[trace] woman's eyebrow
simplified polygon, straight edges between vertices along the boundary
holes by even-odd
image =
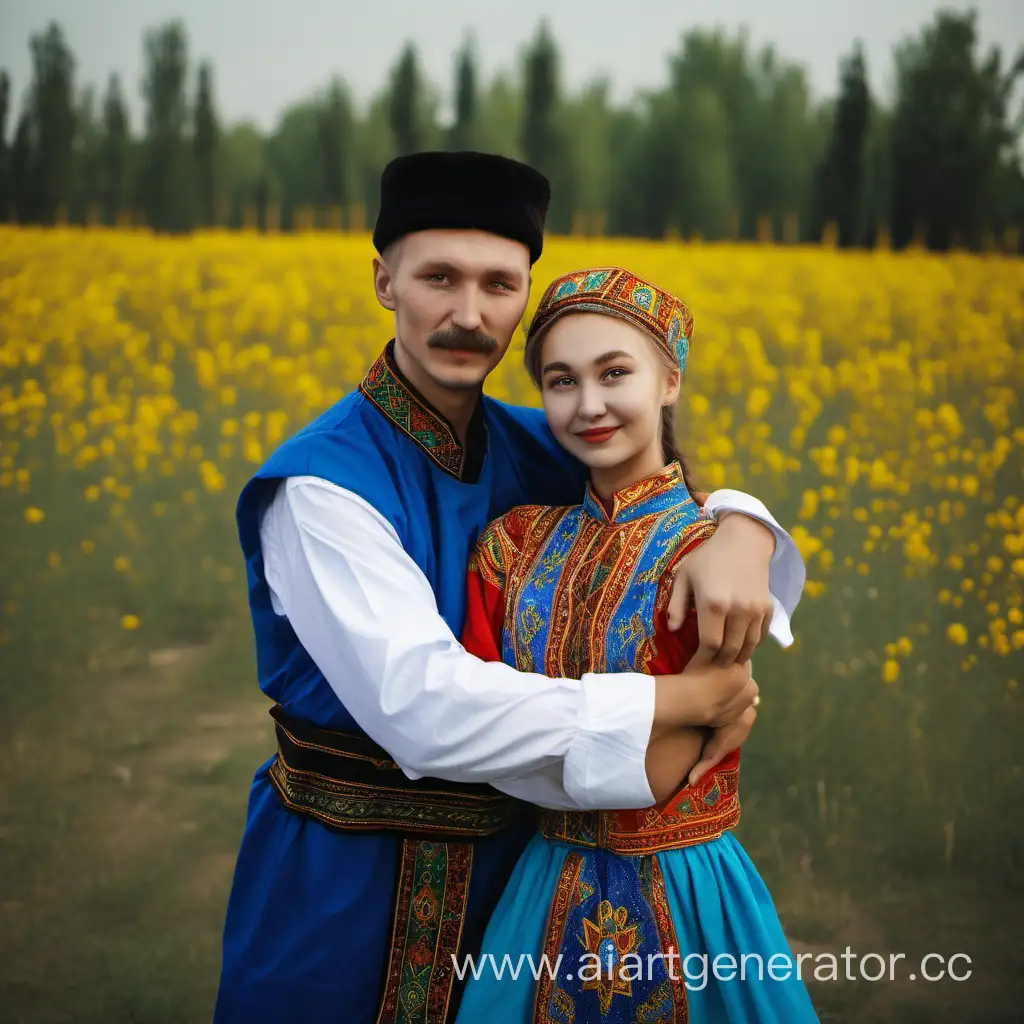
[[[600,365],[613,360],[625,357],[626,358],[632,358],[629,353],[621,350],[614,350],[606,353],[594,359],[594,365]]]

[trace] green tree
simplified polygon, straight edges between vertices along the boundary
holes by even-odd
[[[103,221],[108,224],[115,224],[121,212],[126,212],[128,204],[127,187],[131,147],[128,116],[119,76],[113,73],[109,79],[103,104],[102,137],[100,145],[99,188],[99,200]]]
[[[804,214],[807,208],[810,178],[821,142],[804,70],[779,59],[770,47],[752,55],[744,32],[731,39],[722,32],[691,31],[683,36],[679,51],[670,58],[670,90],[683,100],[679,110],[685,109],[694,90],[709,89],[716,96],[724,127],[735,206],[734,214],[743,237],[752,237],[762,215],[777,220],[790,214]],[[716,119],[708,106],[701,117]]]
[[[449,133],[448,144],[449,148],[456,151],[473,150],[475,143],[478,98],[476,64],[472,42],[467,38],[456,58],[454,120]]]
[[[148,224],[156,231],[187,231],[191,226],[192,168],[187,156],[186,128],[188,121],[188,109],[185,91],[188,64],[186,32],[181,21],[173,21],[158,29],[147,32],[144,38],[144,58],[145,68],[142,90],[146,105],[143,166],[139,192]]]
[[[506,75],[498,74],[482,92],[476,128],[476,144],[482,151],[499,154],[513,159],[521,157],[519,128],[522,111],[522,93]]]
[[[573,127],[565,139],[563,179],[561,185],[571,187],[577,226],[589,234],[603,233],[606,228],[612,185],[612,164],[613,116],[609,97],[610,82],[602,78],[588,84],[578,97],[562,102],[563,121]]]
[[[11,149],[10,168],[10,202],[17,223],[22,224],[31,223],[34,212],[33,168],[34,162],[31,115],[27,109],[20,114]]]
[[[520,148],[523,160],[549,177],[552,189],[552,199],[548,217],[548,230],[557,233],[567,233],[571,228],[576,205],[572,164],[568,156],[569,147],[559,128],[565,108],[560,95],[558,50],[547,23],[543,21],[539,26],[536,35],[524,52],[523,67],[522,107],[520,125]]]
[[[205,226],[213,226],[217,217],[217,148],[220,133],[213,95],[213,69],[207,61],[199,66],[194,124],[193,147],[198,195],[199,222]]]
[[[289,195],[283,182],[292,167],[275,162],[273,154],[286,154],[294,159],[296,168],[309,176],[315,176],[316,166],[315,136],[307,149],[296,145],[294,132],[286,132],[282,141],[280,128],[266,141],[255,124],[244,122],[229,127],[221,135],[217,152],[218,203],[222,199],[227,202],[227,209],[220,214],[229,226],[236,228],[241,225],[246,204],[253,203],[258,207],[270,200]],[[299,194],[302,202],[313,202],[303,192],[301,183],[292,183],[292,194]],[[285,216],[290,218],[290,207],[286,207]]]
[[[556,116],[559,99],[558,66],[558,51],[546,21],[540,24],[534,39],[525,52],[523,74],[523,103],[520,142],[521,151],[526,162],[550,176],[558,160],[558,139]]]
[[[424,134],[420,108],[422,83],[415,48],[410,42],[404,49],[392,71],[388,113],[397,155],[404,155],[423,150]]]
[[[72,222],[82,223],[99,210],[102,147],[102,130],[96,114],[94,89],[90,86],[83,89],[75,114],[75,130],[72,163],[72,180],[69,201],[69,217]]]
[[[266,141],[265,159],[270,179],[281,192],[283,223],[291,225],[296,208],[317,203],[320,199],[322,181],[319,134],[320,103],[315,97],[286,108],[273,134]],[[262,159],[257,130],[252,128],[235,140],[231,150],[237,154],[237,169],[231,176],[233,193],[237,199],[240,190],[251,186],[242,184],[259,176]]]
[[[722,102],[713,88],[701,85],[689,90],[681,107],[674,131],[682,141],[679,174],[673,184],[673,194],[669,197],[676,216],[676,227],[685,235],[699,234],[711,240],[726,238],[730,229],[730,218],[736,205],[733,163],[729,148],[729,133]]]
[[[30,168],[31,182],[28,214],[31,221],[54,224],[60,210],[66,210],[71,196],[74,141],[75,137],[74,86],[74,61],[59,25],[51,22],[44,34],[31,37],[33,76],[29,100],[30,118]]]
[[[324,201],[333,206],[345,206],[350,200],[350,167],[353,130],[351,102],[347,90],[341,81],[335,78],[331,83],[318,114],[318,138],[321,175],[321,193]]]
[[[1024,72],[1024,54],[1019,55],[1009,71],[1003,71],[1001,51],[994,46],[983,62],[977,56],[976,12],[962,13],[943,12],[915,39],[908,40],[896,50],[896,93],[891,134],[892,228],[895,245],[902,246],[924,233],[930,246],[942,251],[955,244],[979,245],[983,234],[1006,216],[1007,193],[999,186],[1018,134],[1008,120],[1008,103],[1019,76]]]
[[[372,225],[379,210],[380,187],[379,182],[382,169],[396,154],[396,143],[390,116],[390,96],[384,91],[372,100],[364,118],[357,124],[356,133],[358,156],[358,175],[366,226]]]
[[[879,241],[878,233],[883,231],[888,234],[890,226],[892,182],[890,161],[891,151],[891,114],[876,104],[871,111],[865,145],[864,170],[864,183],[862,197],[862,229],[860,242],[869,244],[874,240]]]
[[[13,214],[10,188],[10,148],[7,143],[7,120],[9,111],[10,95],[10,79],[6,70],[1,70],[0,75],[0,221],[7,221]]]
[[[817,171],[815,232],[818,236],[826,223],[834,222],[838,227],[840,245],[847,247],[857,244],[864,238],[863,197],[865,174],[865,158],[871,110],[871,102],[862,47],[858,42],[850,56],[842,60],[840,74],[840,92],[835,108],[828,146]]]

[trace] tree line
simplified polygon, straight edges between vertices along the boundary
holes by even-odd
[[[1024,210],[1021,137],[1024,111],[1012,111],[1016,86],[1024,70],[1024,50],[1007,64],[999,47],[979,53],[976,13],[942,13],[895,49],[895,90],[888,107],[870,92],[864,53],[857,43],[840,63],[837,97],[821,103],[812,96],[804,70],[767,47],[755,51],[744,34],[689,30],[668,59],[664,84],[617,106],[603,77],[572,94],[562,86],[558,44],[544,22],[522,51],[518,73],[484,76],[469,40],[454,56],[451,116],[441,119],[441,91],[424,77],[415,45],[404,46],[378,93],[359,111],[343,78],[335,77],[318,93],[289,107],[269,135],[248,123],[225,126],[217,114],[214,68],[205,62],[191,68],[186,27],[178,20],[145,32],[142,129],[133,135],[123,81],[112,73],[101,98],[91,86],[77,88],[74,55],[56,22],[30,40],[33,70],[15,123],[10,76],[0,70],[0,219],[25,224],[143,225],[166,233],[213,227],[295,230],[315,228],[363,230],[376,216],[380,170],[392,156],[429,148],[480,149],[524,159],[546,173],[554,186],[548,228],[555,233],[800,242],[823,239],[844,246],[886,245],[1020,249]]]

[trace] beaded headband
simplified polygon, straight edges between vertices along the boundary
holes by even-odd
[[[683,302],[665,291],[621,268],[595,268],[562,275],[554,280],[544,294],[529,327],[528,340],[536,338],[561,316],[576,312],[592,312],[618,316],[644,331],[667,350],[683,371],[693,328],[693,315]]]

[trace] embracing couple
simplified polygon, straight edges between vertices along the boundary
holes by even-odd
[[[526,308],[550,196],[547,179],[517,161],[475,153],[423,153],[397,159],[383,173],[373,266],[376,297],[395,316],[395,335],[355,390],[281,446],[243,489],[236,513],[246,564],[260,687],[274,702],[278,752],[256,774],[227,912],[216,1024],[611,1024],[619,1022],[804,1022],[816,1019],[802,982],[767,972],[770,959],[790,954],[769,893],[730,830],[739,819],[739,751],[757,714],[749,657],[769,632],[786,645],[805,570],[791,539],[756,498],[734,491],[696,493],[676,445],[673,414],[694,323],[684,302],[622,267],[582,268],[549,284],[528,330],[525,367],[540,391],[544,411],[507,405],[482,395],[484,380],[505,354]],[[761,958],[766,970],[690,985],[681,964],[690,955]],[[506,954],[558,969],[461,977],[468,955],[499,966]]]

